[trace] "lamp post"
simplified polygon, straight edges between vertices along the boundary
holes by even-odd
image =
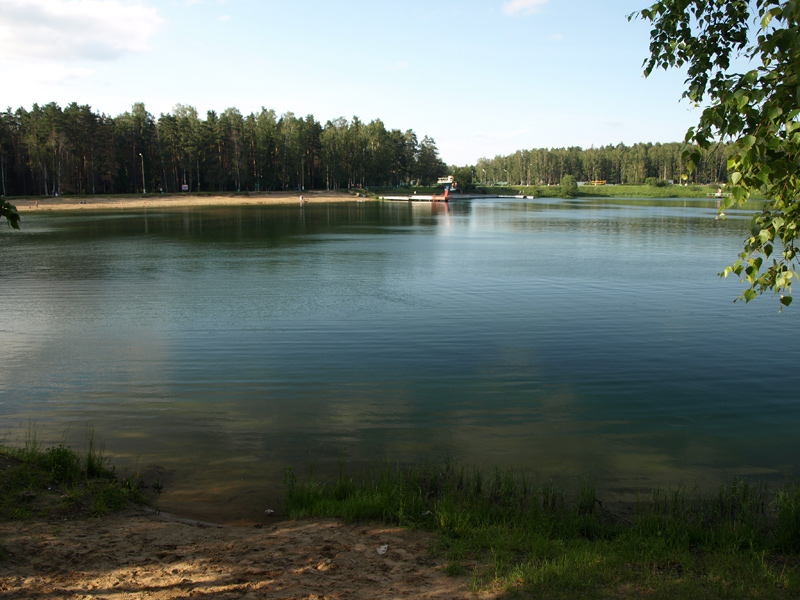
[[[144,195],[146,195],[145,179],[144,164],[143,155],[140,151],[139,155],[141,159],[142,173],[143,194]]]

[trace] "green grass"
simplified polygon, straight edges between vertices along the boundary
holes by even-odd
[[[114,469],[108,466],[102,451],[95,443],[94,436],[90,431],[86,453],[80,454],[63,445],[45,448],[38,444],[29,432],[24,446],[17,448],[0,445],[0,520],[23,520],[35,518],[83,518],[103,515],[109,512],[122,509],[132,504],[141,504],[148,501],[142,484],[135,477],[119,478]]]
[[[578,186],[578,197],[665,198],[706,198],[717,192],[718,185],[702,185],[698,184],[657,186],[641,184],[621,184],[596,186],[588,185]],[[522,185],[484,186],[478,183],[469,194],[484,194],[488,196],[525,194],[537,197],[561,198],[561,185],[548,186],[540,185],[526,186]],[[140,193],[132,194],[107,194],[81,195],[75,194],[64,196],[65,199],[90,201],[101,197],[113,200],[138,199],[145,197],[179,197],[187,195],[198,196],[218,196],[220,192],[176,192],[164,193],[152,192],[145,195]],[[377,198],[382,195],[439,194],[443,194],[445,189],[441,186],[372,187],[364,190],[350,190],[352,194],[365,193]],[[49,196],[19,196],[6,198],[10,203],[31,201],[50,198]],[[222,193],[229,196],[247,196],[262,192],[243,191],[239,192],[232,191]],[[754,195],[754,200],[763,200],[762,196]],[[313,189],[305,193],[313,194]],[[349,190],[339,190],[345,193]]]
[[[347,521],[370,520],[437,532],[436,549],[446,560],[446,572],[453,575],[470,574],[473,590],[502,589],[512,597],[537,598],[794,598],[800,596],[800,489],[795,483],[771,492],[765,484],[736,478],[709,496],[684,488],[651,492],[625,517],[606,510],[588,482],[570,497],[557,486],[536,483],[510,471],[498,470],[489,475],[449,463],[442,466],[428,465],[402,468],[388,465],[375,468],[353,478],[342,472],[337,480],[324,484],[314,480],[299,482],[291,470],[286,473],[287,513],[294,518],[334,517]]]
[[[620,184],[595,186],[589,185],[579,186],[577,197],[642,198],[708,198],[710,194],[715,194],[719,187],[715,185],[707,185],[691,184],[686,186],[676,185],[661,186]],[[536,186],[511,185],[505,186],[483,186],[478,183],[476,189],[469,194],[484,194],[488,196],[525,194],[541,198],[561,198],[561,185],[545,186],[540,185]],[[414,193],[420,194],[443,193],[443,187],[404,187],[400,188],[369,188],[369,193],[375,196],[388,195],[410,195]],[[763,197],[755,196],[752,198],[764,200]],[[455,193],[454,198],[459,197]]]
[[[656,186],[648,185],[618,184],[620,185],[586,185],[578,186],[577,197],[640,198],[707,198],[718,191],[718,185],[708,185],[690,184],[685,186],[677,185]],[[493,195],[515,195],[521,193],[541,197],[561,197],[561,185],[552,186],[498,186],[488,187],[478,186],[477,192]],[[754,196],[755,200],[763,197]]]

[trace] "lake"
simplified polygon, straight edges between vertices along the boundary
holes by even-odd
[[[105,454],[125,474],[159,464],[167,487],[160,504],[170,512],[214,520],[258,520],[267,508],[280,509],[283,471],[290,466],[302,477],[312,468],[324,479],[345,465],[349,472],[385,460],[402,463],[454,459],[466,465],[513,467],[543,482],[553,480],[569,488],[588,478],[604,501],[631,500],[644,489],[682,484],[708,489],[736,474],[781,482],[800,466],[799,321],[797,307],[779,312],[775,297],[732,303],[744,285],[716,277],[739,253],[750,215],[734,211],[720,222],[713,200],[491,199],[444,204],[383,202],[25,214],[22,231],[0,231],[3,265],[0,274],[0,421],[5,442],[22,444],[29,430],[43,443],[85,448],[89,430],[104,444]]]

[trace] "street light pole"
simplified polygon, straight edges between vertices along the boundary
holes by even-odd
[[[146,195],[145,178],[145,177],[143,155],[140,151],[139,155],[141,159],[142,173],[143,194],[144,195]]]

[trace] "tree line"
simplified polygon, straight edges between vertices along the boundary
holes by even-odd
[[[522,150],[506,156],[480,159],[474,166],[448,168],[440,158],[434,140],[426,136],[420,141],[413,130],[387,129],[379,119],[364,124],[358,117],[332,119],[323,125],[311,115],[301,118],[289,112],[279,116],[268,108],[245,116],[234,107],[219,113],[210,110],[202,120],[194,107],[178,104],[171,112],[155,118],[142,103],[135,103],[131,110],[115,117],[93,111],[90,106],[73,103],[62,109],[57,103],[0,112],[0,193],[5,196],[160,192],[209,192],[342,189],[357,187],[387,187],[411,184],[432,185],[441,175],[454,174],[463,187],[477,183],[507,182],[512,185],[559,185],[566,174],[580,181],[604,180],[608,183],[642,184],[654,179],[660,181],[727,182],[730,146],[718,143],[702,150],[698,168],[689,173],[682,157],[683,143],[619,145]]]
[[[29,195],[102,194],[191,191],[210,192],[334,189],[374,186],[394,186],[412,183],[429,185],[447,171],[433,140],[425,135],[421,141],[413,130],[387,129],[379,119],[364,124],[358,117],[328,120],[323,127],[311,114],[302,119],[289,112],[279,116],[268,108],[246,116],[233,107],[218,114],[210,110],[202,120],[194,107],[178,104],[171,112],[155,118],[142,103],[135,103],[131,110],[115,117],[93,111],[90,106],[72,103],[62,109],[57,103],[0,112],[0,192],[5,196]]]
[[[622,144],[583,149],[579,147],[521,150],[511,155],[480,159],[474,168],[473,180],[479,182],[506,182],[512,185],[560,185],[564,176],[573,176],[579,181],[605,180],[608,184],[644,184],[650,180],[701,183],[726,183],[728,178],[727,162],[731,154],[731,146],[724,144],[714,144],[703,150],[697,168],[689,173],[682,155],[685,148],[685,143],[639,143],[629,146]]]

